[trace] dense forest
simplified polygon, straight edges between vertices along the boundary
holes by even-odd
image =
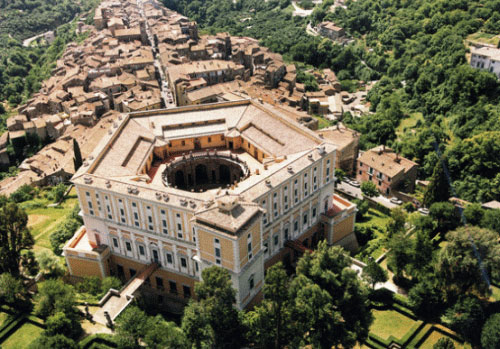
[[[188,1],[184,0],[163,0],[164,4],[198,21],[201,28],[208,32],[227,31],[235,35],[247,35],[260,39],[262,44],[283,55],[287,59],[320,68],[332,67],[345,88],[352,85],[352,81],[379,81],[367,96],[374,114],[356,118],[345,114],[345,122],[362,133],[361,146],[364,150],[380,143],[394,147],[405,156],[418,162],[421,166],[420,177],[429,180],[441,154],[448,166],[458,196],[471,201],[486,201],[500,198],[498,187],[500,180],[499,138],[500,134],[499,107],[500,84],[493,74],[472,69],[467,62],[466,38],[473,33],[482,32],[489,34],[500,34],[500,0],[420,0],[412,1],[390,0],[369,0],[347,1],[347,9],[338,6],[333,13],[330,8],[334,0],[327,0],[315,8],[310,18],[293,17],[288,0],[262,2],[253,0],[240,0],[235,3],[229,0]],[[309,20],[313,25],[324,20],[330,20],[344,27],[356,41],[348,46],[339,46],[326,39],[307,35],[305,29]],[[416,120],[413,126],[404,128],[401,123],[412,118]]]
[[[71,21],[82,9],[82,1],[60,0],[0,0],[0,37],[10,36],[19,41],[49,30],[53,30],[58,26]]]

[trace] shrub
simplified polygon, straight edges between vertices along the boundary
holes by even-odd
[[[29,185],[25,184],[20,187],[14,192],[10,195],[10,197],[14,202],[19,203],[31,200],[36,196],[37,190],[33,187]]]

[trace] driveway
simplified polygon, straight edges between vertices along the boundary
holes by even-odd
[[[362,200],[364,199],[360,188],[352,186],[352,185],[346,182],[343,181],[339,184],[337,184],[337,190],[351,196],[356,198]],[[371,198],[371,199],[380,204],[390,209],[397,207],[399,207],[399,205],[391,203],[389,198],[387,198],[381,195],[377,197]]]

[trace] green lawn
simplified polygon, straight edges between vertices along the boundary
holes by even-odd
[[[422,113],[412,113],[409,117],[402,120],[396,130],[396,133],[398,136],[404,133],[405,133],[405,129],[408,130],[412,128],[416,125],[419,120],[423,123],[424,119]]]
[[[78,202],[75,190],[73,189],[63,203],[57,207],[45,207],[50,203],[47,199],[39,198],[22,203],[22,207],[24,207],[28,215],[28,225],[35,240],[34,252],[37,252],[46,249],[50,250],[51,248],[49,238],[51,233],[64,221],[66,216],[69,215],[73,208]]]
[[[479,42],[489,44],[497,45],[499,41],[500,37],[499,35],[489,33],[481,32],[477,32],[468,36],[467,39],[474,42]]]
[[[22,325],[19,329],[6,339],[1,345],[2,349],[15,349],[26,348],[39,336],[40,336],[43,331],[44,330],[40,327],[32,324],[27,322]]]
[[[432,331],[425,341],[421,344],[420,348],[423,349],[433,349],[433,347],[437,342],[439,339],[444,338],[450,338],[453,342],[455,346],[455,348],[471,348],[469,344],[462,345],[462,344],[458,342],[438,331]]]
[[[356,223],[357,225],[362,227],[367,226],[376,225],[374,226],[385,228],[386,225],[389,220],[390,217],[382,212],[372,208],[370,208],[369,211],[365,215],[362,220],[357,220]]]
[[[4,312],[0,312],[0,329],[8,318],[9,320],[10,315]]]
[[[384,340],[388,340],[390,336],[394,336],[395,338],[399,339],[403,338],[408,331],[412,329],[413,326],[417,324],[417,322],[402,314],[394,310],[371,310],[374,317],[374,321],[370,328],[370,333],[374,334]]]
[[[328,128],[329,127],[333,125],[333,122],[327,119],[320,116],[314,115],[313,117],[318,120],[318,129]]]

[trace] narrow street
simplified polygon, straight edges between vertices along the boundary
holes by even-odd
[[[144,11],[144,0],[138,0],[137,4],[140,10],[140,12],[145,21],[146,32],[150,43],[154,59],[154,65],[159,74],[159,82],[162,100],[163,100],[165,108],[172,108],[176,106],[175,102],[173,99],[173,95],[170,89],[168,84],[168,80],[163,69],[160,61],[158,58],[158,49],[148,21]],[[164,67],[165,71],[168,68]]]

